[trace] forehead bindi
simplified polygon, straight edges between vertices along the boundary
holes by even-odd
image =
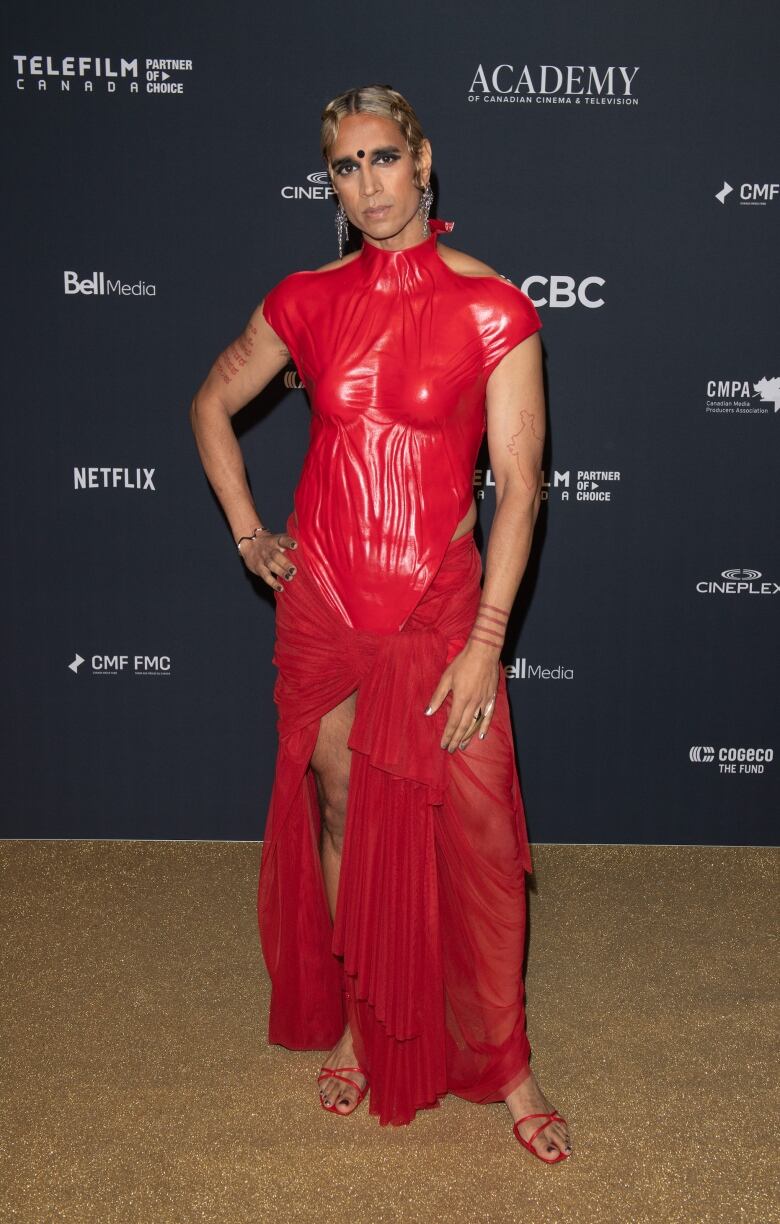
[[[346,116],[341,121],[336,139],[331,150],[331,161],[347,157],[368,157],[374,149],[395,146],[402,152],[407,149],[399,125],[393,121],[377,116],[369,116],[359,114]]]

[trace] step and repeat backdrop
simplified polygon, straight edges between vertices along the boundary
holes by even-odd
[[[261,839],[276,752],[272,593],[246,573],[200,466],[187,416],[191,400],[217,354],[238,335],[264,294],[285,274],[336,258],[335,206],[317,149],[320,110],[340,90],[374,81],[399,88],[415,106],[434,149],[435,215],[456,222],[445,241],[487,262],[530,294],[542,317],[548,414],[542,511],[504,654],[530,835],[535,842],[774,843],[780,778],[776,658],[780,576],[777,523],[780,420],[777,273],[780,167],[777,160],[777,7],[767,4],[650,3],[425,5],[211,4],[197,0],[111,5],[34,2],[7,5],[3,56],[7,185],[4,446],[5,833],[8,837]],[[283,530],[308,442],[309,406],[292,367],[234,419],[261,518]],[[483,551],[495,505],[494,483],[486,450],[473,473]]]

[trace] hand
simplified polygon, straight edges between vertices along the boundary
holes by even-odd
[[[453,754],[459,746],[465,751],[475,732],[479,731],[480,740],[486,736],[493,715],[499,676],[499,657],[495,648],[470,641],[464,648],[447,666],[432,697],[426,714],[431,714],[438,709],[451,690],[452,694],[451,707],[440,746]],[[478,719],[473,718],[479,709],[482,713]]]
[[[261,532],[252,540],[244,541],[239,550],[247,568],[262,579],[277,592],[283,591],[283,585],[277,581],[277,575],[290,582],[297,571],[295,566],[286,558],[285,550],[297,548],[297,541],[285,533]]]

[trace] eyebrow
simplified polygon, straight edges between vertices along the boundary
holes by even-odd
[[[377,154],[396,153],[401,153],[402,151],[398,146],[381,146],[370,151],[370,157]],[[334,170],[339,168],[340,166],[350,164],[356,160],[349,156],[335,159],[331,164]]]

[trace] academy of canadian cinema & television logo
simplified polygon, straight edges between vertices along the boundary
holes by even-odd
[[[179,74],[193,72],[192,59],[177,58],[94,56],[64,56],[13,54],[11,58],[16,73],[16,88],[18,92],[32,91],[39,93],[114,93],[118,91],[131,94],[162,95],[180,95],[184,93],[184,82],[176,79]]]
[[[709,379],[706,385],[705,410],[707,414],[719,416],[773,416],[780,411],[780,377],[769,377],[763,376],[757,381],[742,378],[722,379]]]
[[[638,105],[639,101],[635,94],[636,77],[639,66],[609,66],[602,68],[596,66],[543,64],[531,66],[525,64],[519,67],[506,62],[488,66],[480,62],[467,89],[468,103],[585,105],[621,107]]]

